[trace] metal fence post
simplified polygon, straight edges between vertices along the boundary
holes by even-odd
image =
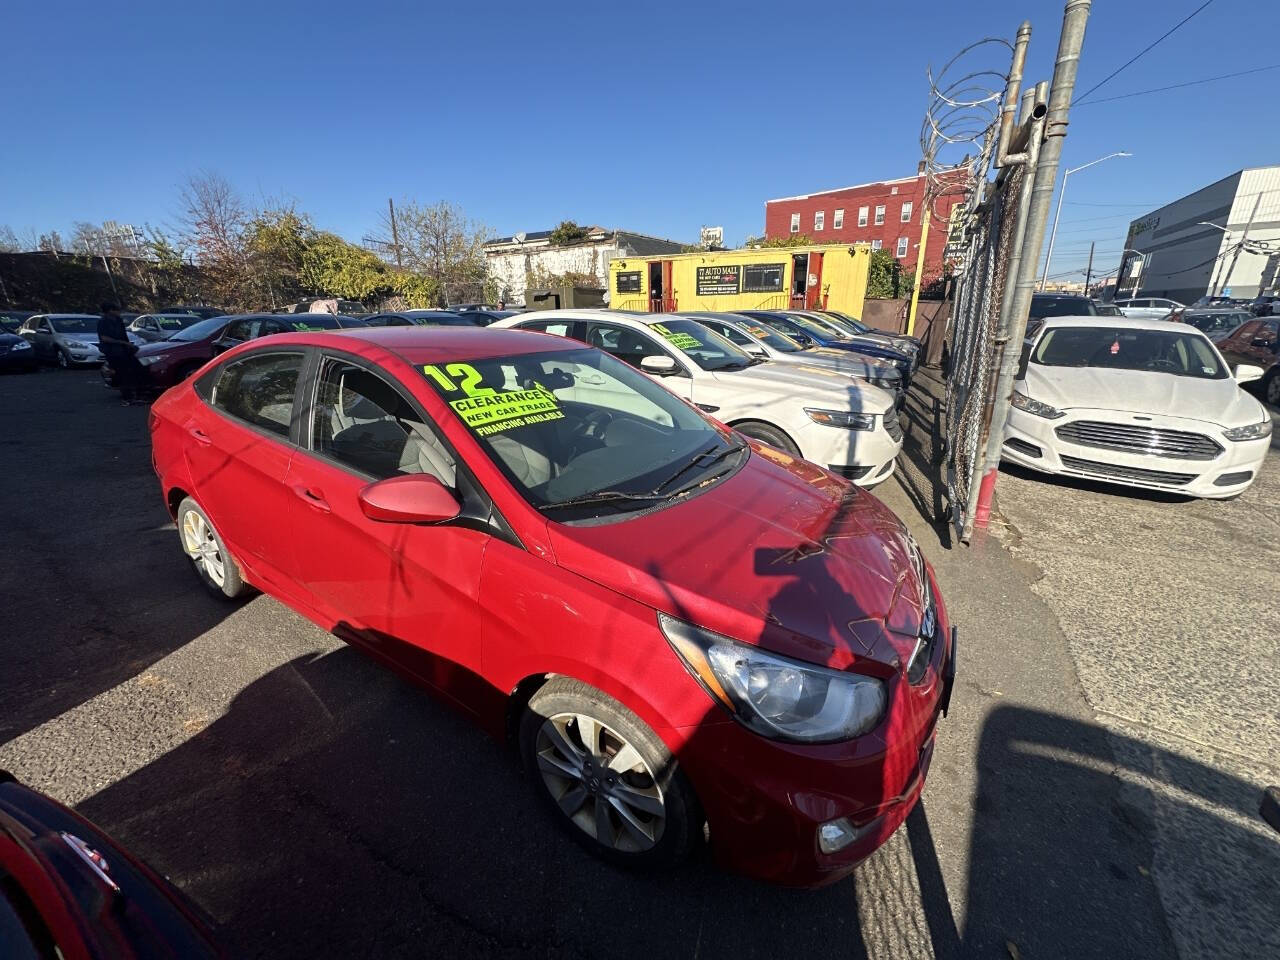
[[[1036,283],[1036,273],[1057,174],[1086,26],[1092,0],[1069,0],[1065,7],[1063,23],[1044,125],[1044,134],[1034,177],[1013,302],[1010,306],[1008,341],[1017,344],[1023,340],[1033,291]],[[1009,350],[1003,358],[988,436],[991,443],[1000,443],[1007,418],[1017,354]],[[984,511],[988,516],[995,483],[996,468],[988,461],[981,489],[981,496],[975,512]],[[998,446],[995,461],[998,466]]]

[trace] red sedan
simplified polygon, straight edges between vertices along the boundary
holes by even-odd
[[[891,835],[918,799],[954,678],[954,637],[931,571],[900,521],[874,498],[821,468],[746,440],[607,354],[547,334],[487,329],[378,328],[275,336],[231,349],[158,400],[151,419],[155,467],[185,550],[208,588],[235,597],[251,584],[440,694],[517,746],[549,808],[578,839],[598,854],[627,863],[673,862],[706,835],[724,864],[772,881],[812,886],[841,878]]]

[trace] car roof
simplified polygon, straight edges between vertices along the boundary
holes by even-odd
[[[1056,327],[1099,327],[1164,331],[1185,333],[1195,329],[1182,322],[1151,319],[1144,319],[1125,317],[1119,318],[1112,316],[1066,316],[1060,317],[1045,318],[1041,329],[1045,330]]]
[[[315,331],[303,334],[283,334],[288,337],[340,349],[349,346],[352,340],[361,341],[396,353],[412,365],[535,353],[569,349],[587,349],[584,345],[568,342],[563,337],[539,332],[488,327],[358,327],[337,331]]]

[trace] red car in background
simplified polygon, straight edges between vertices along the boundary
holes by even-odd
[[[328,314],[244,314],[212,317],[190,325],[166,339],[141,346],[135,354],[146,371],[152,388],[163,390],[183,380],[217,354],[250,340],[269,335],[299,331],[342,328],[340,319]],[[105,362],[100,371],[107,386],[116,388],[115,371]],[[353,325],[364,325],[353,320]]]
[[[741,437],[610,355],[558,337],[506,329],[390,327],[279,336],[236,347],[159,399],[152,408],[153,462],[185,551],[208,588],[229,597],[255,586],[451,701],[519,750],[548,809],[579,841],[601,856],[628,864],[669,864],[707,836],[723,864],[775,882],[816,886],[845,876],[899,827],[920,795],[954,679],[955,639],[931,570],[901,522],[875,498],[822,468]]]

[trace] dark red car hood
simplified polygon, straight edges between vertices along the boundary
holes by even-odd
[[[558,563],[586,578],[707,629],[787,655],[841,669],[859,662],[896,670],[910,658],[927,604],[923,559],[898,518],[871,495],[809,464],[753,444],[756,450],[738,473],[684,502],[652,513],[594,525],[548,524]]]

